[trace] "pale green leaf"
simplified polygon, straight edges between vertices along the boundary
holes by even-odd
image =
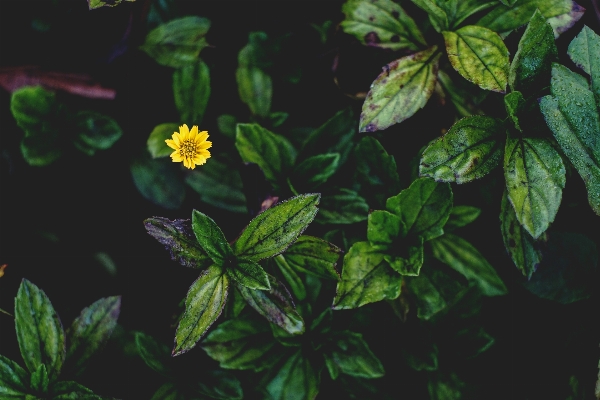
[[[166,139],[172,139],[172,135],[176,132],[179,132],[179,126],[175,123],[164,123],[156,126],[149,135],[147,142],[147,148],[152,158],[159,158],[169,156],[174,150],[168,146],[165,142]]]
[[[591,87],[595,97],[596,103],[600,108],[600,55],[600,36],[587,26],[584,26],[579,34],[573,39],[569,45],[567,53],[573,62],[591,77]]]
[[[428,14],[430,22],[436,31],[440,33],[443,31],[448,29],[449,25],[448,17],[445,11],[438,5],[437,1],[431,0],[412,0],[412,2],[422,9]]]
[[[210,76],[210,71],[206,63],[199,61],[177,69],[173,72],[173,92],[175,104],[180,116],[180,120],[192,125],[200,125],[202,121],[208,102],[211,93]]]
[[[375,210],[368,215],[367,238],[373,247],[379,247],[386,249],[393,244],[398,244],[398,239],[406,237],[407,229],[401,218],[397,215],[384,210]]]
[[[306,288],[302,280],[295,271],[286,260],[281,254],[273,258],[283,277],[288,286],[291,290],[295,298],[301,301],[305,299],[307,295]]]
[[[462,227],[471,223],[476,219],[477,219],[481,212],[481,209],[471,206],[462,205],[458,205],[453,207],[450,214],[449,218],[447,222],[444,226],[444,230],[446,231]]]
[[[340,248],[320,238],[310,236],[302,235],[281,255],[289,265],[289,266],[298,271],[313,275],[321,278],[339,280],[340,276],[335,267],[342,252]]]
[[[229,277],[240,285],[250,289],[269,290],[270,286],[268,275],[258,263],[244,259],[238,259],[234,261],[233,260],[231,265],[226,265],[226,272]]]

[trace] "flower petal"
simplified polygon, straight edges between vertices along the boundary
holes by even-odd
[[[185,124],[183,124],[183,125],[179,127],[180,132],[182,141],[187,139],[189,135],[189,129],[187,125]]]
[[[198,134],[198,126],[194,124],[190,132],[191,138],[195,139]]]
[[[179,150],[179,147],[174,140],[170,139],[166,139],[165,141],[167,145],[171,148],[175,150]]]
[[[207,149],[212,147],[212,142],[210,141],[206,141],[204,142],[199,144],[198,147],[200,149]]]
[[[206,140],[209,136],[207,131],[201,131],[198,136],[197,139],[197,141],[202,142]]]

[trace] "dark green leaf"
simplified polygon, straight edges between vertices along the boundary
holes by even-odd
[[[121,3],[122,1],[131,2],[136,1],[134,0],[88,0],[88,4],[89,10],[91,10],[106,6],[111,7],[113,7]]]
[[[217,265],[222,266],[224,265],[225,260],[232,257],[233,253],[229,244],[223,233],[213,219],[206,215],[194,209],[192,213],[192,228],[195,236],[204,251]]]
[[[267,290],[271,289],[268,276],[261,266],[257,263],[253,261],[241,258],[236,260],[235,260],[231,266],[227,265],[226,271],[228,276],[239,284],[250,289]]]
[[[522,93],[518,91],[514,91],[504,96],[504,101],[506,110],[509,117],[511,118],[515,128],[522,132],[523,130],[520,124],[519,118],[525,106],[525,100]]]
[[[183,201],[185,196],[185,188],[182,177],[178,172],[178,165],[176,165],[169,159],[152,159],[145,149],[142,154],[135,158],[130,165],[130,170],[136,187],[142,196],[153,203],[168,209],[174,209],[179,208]]]
[[[371,245],[376,248],[386,249],[397,241],[397,239],[406,237],[407,231],[406,227],[399,216],[383,210],[377,210],[370,213],[368,218],[367,237]]]
[[[318,128],[312,131],[304,143],[297,160],[303,160],[308,157],[322,153],[336,153],[340,154],[340,165],[344,164],[353,146],[352,141],[356,131],[356,121],[351,108],[347,108],[337,113]]]
[[[271,77],[258,67],[249,66],[251,67],[239,67],[236,72],[236,77],[240,99],[249,107],[252,114],[264,117],[268,116],[271,108],[272,88],[272,82]]]
[[[184,67],[197,61],[200,51],[209,44],[206,41],[205,36],[209,29],[211,24],[208,19],[195,16],[189,16],[173,20],[161,25],[149,32],[146,37],[145,42],[140,48],[158,63],[162,65],[177,68]]]
[[[391,197],[386,201],[386,209],[400,217],[406,228],[408,235],[421,235],[425,241],[430,240],[443,234],[443,227],[448,219],[452,206],[453,195],[449,183],[439,183],[429,178],[419,178],[412,183],[409,188],[402,191],[397,196]]]
[[[196,384],[195,392],[203,396],[201,397],[207,396],[213,399],[228,400],[241,400],[243,397],[243,393],[241,385],[239,381],[232,373],[216,369],[203,373],[202,380]]]
[[[58,144],[55,139],[48,136],[36,137],[31,136],[23,138],[20,144],[20,149],[24,159],[29,165],[36,166],[43,166],[51,164],[63,154],[63,151]]]
[[[327,366],[333,379],[340,373],[331,374],[332,369],[353,376],[367,378],[378,378],[384,376],[384,370],[383,366],[377,357],[373,354],[368,345],[359,333],[346,331],[338,333],[331,341],[331,344],[325,349],[325,358]]]
[[[537,239],[549,226],[553,222],[561,202],[562,193],[566,180],[565,175],[566,171],[559,153],[555,150],[547,139],[527,138],[518,139],[508,138],[506,144],[504,163],[504,168],[508,197],[515,210],[517,219],[533,238]]]
[[[52,387],[51,392],[53,396],[52,399],[55,400],[65,400],[69,399],[78,400],[103,400],[100,396],[95,395],[91,390],[76,382],[72,381],[61,381],[56,383]]]
[[[73,322],[67,332],[67,362],[75,366],[77,372],[82,372],[86,361],[103,347],[110,337],[117,323],[117,320],[120,313],[121,300],[121,296],[111,296],[96,301],[88,307],[84,308],[80,314]]]
[[[498,3],[493,0],[484,1],[480,0],[444,0],[435,2],[444,11],[448,19],[449,30],[453,30],[462,23],[465,19],[474,14],[496,5]]]
[[[529,279],[537,269],[541,261],[542,255],[540,245],[547,240],[545,234],[542,234],[538,240],[533,239],[529,233],[521,226],[517,219],[514,209],[510,203],[505,191],[502,200],[500,217],[501,225],[501,229],[504,245],[517,268]]]
[[[437,50],[437,45],[425,50],[396,60],[385,66],[382,72],[372,84],[369,92],[363,104],[359,127],[360,132],[371,132],[385,129],[394,124],[399,123],[410,117],[425,105],[434,90],[440,54]]]
[[[154,217],[144,221],[145,227],[149,234],[159,241],[170,252],[172,260],[178,262],[184,266],[193,268],[204,269],[214,263],[208,256],[198,242],[192,229],[192,225],[190,220],[177,220],[171,221],[165,218],[159,217]]]
[[[539,90],[547,86],[550,79],[550,75],[552,62],[557,61],[558,57],[557,49],[555,43],[552,28],[547,22],[540,12],[536,9],[519,43],[518,48],[510,67],[509,74],[509,82],[510,86],[513,91],[518,90],[528,94],[534,94]]]
[[[30,378],[28,373],[15,362],[1,355],[0,356],[0,396],[7,399],[14,398],[23,398],[28,391]]]
[[[273,127],[277,127],[281,125],[286,121],[289,116],[289,114],[285,112],[271,112],[268,117],[269,122],[270,120],[270,125]]]
[[[357,192],[347,189],[341,189],[337,190],[334,194],[324,195],[321,202],[320,212],[317,218],[317,222],[323,224],[350,224],[366,220],[368,216],[369,207],[364,198],[359,196]]]
[[[438,348],[434,341],[433,332],[426,324],[415,324],[406,327],[403,331],[403,340],[411,345],[402,347],[402,354],[406,363],[413,369],[417,371],[436,371],[438,368]]]
[[[581,31],[577,36],[569,45],[567,53],[575,64],[590,76],[591,80],[591,87],[595,96],[596,104],[600,106],[600,61],[598,55],[600,52],[600,36],[587,26],[584,26]]]
[[[135,332],[135,343],[139,354],[148,367],[162,375],[167,375],[169,371],[170,352],[167,346],[159,342],[151,336],[141,332]]]
[[[339,166],[340,156],[338,153],[330,153],[328,154],[322,154],[310,157],[296,165],[289,178],[294,190],[299,193],[311,191],[327,181],[337,170]]]
[[[80,111],[75,118],[75,126],[76,132],[75,145],[80,144],[85,148],[91,149],[92,151],[109,149],[122,135],[122,129],[114,119],[96,112],[90,111]]]
[[[60,373],[66,355],[65,342],[65,336],[61,322],[49,299],[43,291],[26,279],[22,280],[15,301],[15,327],[20,350],[26,366],[31,373],[35,372],[41,364],[45,364],[50,381],[54,381]]]
[[[202,342],[201,346],[211,358],[219,362],[221,367],[227,369],[250,369],[256,372],[272,367],[281,357],[281,348],[273,338],[269,324],[262,320],[249,316],[241,318],[233,319],[222,323],[212,330]]]
[[[370,2],[359,0],[348,0],[342,7],[342,11],[345,15],[345,20],[340,24],[345,32],[354,36],[364,44],[370,46],[394,50],[399,50],[403,49],[416,51],[426,46],[426,42],[414,21],[398,4],[390,0],[375,0]]]
[[[344,257],[344,264],[342,272],[342,280],[337,284],[336,293],[332,308],[337,310],[342,309],[356,308],[366,304],[386,299],[395,299],[400,293],[402,277],[392,269],[384,259],[384,255],[374,248],[367,242],[356,242]]]
[[[483,177],[499,164],[502,157],[504,126],[500,120],[486,116],[474,116],[464,118],[455,123],[445,135],[429,145],[423,154],[419,168],[420,175],[431,177],[438,181],[465,183]]]
[[[448,233],[430,242],[432,247],[434,257],[453,268],[478,286],[481,291],[484,295],[491,296],[503,295],[507,293],[507,289],[495,270],[480,253],[468,242],[460,237]]]
[[[320,194],[304,194],[279,203],[263,212],[254,218],[244,230],[233,245],[233,252],[238,256],[257,261],[274,256],[281,253],[292,244],[313,220],[318,210],[316,206],[319,202]]]
[[[453,372],[448,374],[438,372],[438,373],[429,377],[428,385],[429,399],[432,400],[461,400],[467,398],[465,395],[467,391],[468,385],[459,378],[457,374]]]
[[[452,339],[452,343],[458,354],[466,358],[472,358],[482,353],[490,348],[496,340],[480,326],[470,327],[463,329],[456,333]]]
[[[201,124],[211,91],[210,78],[210,71],[206,63],[199,61],[182,67],[175,70],[173,74],[173,92],[175,104],[180,116],[181,120],[193,125],[199,125]]]
[[[46,394],[48,390],[49,383],[49,379],[48,374],[46,368],[44,364],[40,364],[37,370],[31,374],[30,381],[30,385],[31,389],[37,393],[41,393]]]
[[[164,123],[156,126],[151,133],[147,141],[147,148],[153,159],[154,158],[159,158],[169,156],[173,151],[173,149],[166,145],[165,140],[172,138],[173,133],[180,132],[177,123]]]
[[[305,286],[302,280],[298,275],[294,269],[289,265],[285,257],[281,254],[273,258],[285,280],[285,281],[290,288],[295,298],[301,301],[305,299],[307,294]]]
[[[335,245],[319,238],[303,235],[298,238],[282,255],[285,260],[293,269],[322,278],[339,280],[340,276],[335,267],[342,251]]]
[[[213,265],[201,273],[200,277],[191,285],[186,298],[185,311],[178,325],[175,338],[176,344],[172,352],[173,355],[179,355],[192,349],[218,317],[221,313],[226,302],[229,289],[229,280],[219,266]]]
[[[175,0],[151,0],[147,18],[146,19],[148,28],[153,28],[174,18],[179,14],[176,5]]]
[[[237,119],[234,115],[224,114],[217,117],[217,125],[220,132],[229,138],[235,140]]]
[[[267,392],[272,400],[299,400],[314,399],[318,393],[319,380],[319,375],[308,359],[304,357],[301,350],[299,350],[294,354],[277,370],[277,374],[271,380],[266,387]]]
[[[294,163],[296,152],[288,140],[267,130],[256,124],[238,124],[236,134],[236,147],[243,161],[257,164],[271,183],[276,185],[291,168]]]
[[[499,35],[490,29],[479,26],[467,25],[453,32],[448,30],[443,32],[448,57],[454,69],[466,79],[474,83],[483,89],[504,93],[508,82],[509,52]]]
[[[448,17],[445,11],[438,5],[436,1],[432,0],[412,0],[412,2],[422,9],[428,14],[431,24],[437,32],[441,33],[443,31],[448,29],[449,25]]]
[[[448,220],[444,226],[444,231],[452,230],[456,228],[462,227],[471,223],[476,219],[477,219],[482,210],[476,207],[463,205],[454,206],[451,211]]]
[[[438,80],[445,93],[456,109],[459,116],[466,117],[484,113],[479,107],[479,105],[491,92],[481,90],[478,86],[464,79],[453,79],[443,70],[438,70]]]
[[[168,382],[159,387],[150,400],[186,400],[185,396],[181,393],[179,391],[175,384]]]
[[[424,238],[421,236],[410,236],[390,247],[390,249],[384,253],[384,258],[392,268],[402,275],[416,276],[419,275],[424,259],[424,250],[423,246]]]

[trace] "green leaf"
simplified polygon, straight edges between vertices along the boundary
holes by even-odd
[[[268,275],[259,264],[253,261],[241,258],[234,261],[231,265],[227,265],[226,272],[228,276],[239,284],[250,289],[269,290],[270,286]]]
[[[236,71],[236,79],[240,98],[249,108],[252,114],[258,116],[266,118],[270,115],[272,96],[272,82],[271,78],[263,69],[267,64],[264,59],[267,36],[264,32],[251,32],[249,36],[249,42],[245,47],[241,49],[238,55],[238,67]]]
[[[227,137],[231,139],[235,140],[237,119],[234,115],[224,114],[217,117],[217,124],[219,131]]]
[[[425,241],[430,240],[443,234],[443,227],[448,219],[452,208],[452,203],[453,195],[449,183],[439,183],[429,178],[419,178],[412,183],[409,188],[402,191],[397,196],[391,197],[387,200],[386,205],[387,210],[395,214],[401,218],[407,230],[407,235],[421,235]]]
[[[469,25],[454,31],[447,31],[443,32],[448,57],[454,69],[466,79],[484,89],[504,93],[508,84],[509,52],[499,35],[492,30],[479,26]]]
[[[257,261],[280,254],[294,242],[313,220],[318,210],[316,206],[319,202],[320,194],[303,194],[281,202],[258,215],[247,226],[233,245],[233,251],[236,255],[253,261]]]
[[[419,168],[420,175],[433,178],[438,181],[464,183],[483,177],[499,164],[502,157],[504,138],[504,125],[500,120],[486,116],[473,116],[464,118],[455,123],[446,134],[429,145],[422,156]]]
[[[438,348],[435,343],[435,340],[433,336],[434,332],[427,324],[416,323],[406,327],[403,330],[403,340],[411,346],[403,346],[402,353],[404,360],[409,367],[417,371],[436,371],[438,368]]]
[[[399,123],[410,117],[426,104],[435,87],[440,54],[437,50],[437,45],[428,49],[396,60],[385,66],[382,72],[372,84],[369,92],[363,104],[359,127],[359,132],[371,132],[385,129],[394,124]]]
[[[303,355],[301,350],[299,350],[294,354],[282,365],[277,369],[277,373],[267,385],[266,390],[272,400],[300,400],[313,399],[317,396],[319,387],[319,375],[308,359]]]
[[[271,288],[268,290],[258,290],[250,289],[241,285],[237,285],[240,292],[248,304],[269,321],[274,324],[282,328],[287,332],[291,334],[302,334],[305,330],[305,326],[302,318],[295,309],[295,307],[291,297],[285,286],[278,281],[273,276],[268,275]]]
[[[553,222],[561,202],[562,192],[566,182],[564,165],[560,156],[547,139],[527,138],[516,139],[508,138],[506,144],[504,164],[505,176],[509,199],[515,210],[517,219],[533,238],[537,239],[549,226]]]
[[[51,393],[53,397],[51,398],[54,400],[65,400],[69,399],[86,400],[103,400],[100,396],[95,395],[91,390],[76,382],[72,381],[61,381],[52,385]]]
[[[476,207],[463,205],[458,206],[454,206],[451,211],[447,222],[444,226],[445,231],[451,230],[468,225],[478,218],[482,210]]]
[[[307,295],[306,288],[302,280],[298,275],[294,269],[289,265],[284,256],[281,254],[273,258],[287,284],[290,288],[295,298],[301,301],[305,299]]]
[[[582,17],[584,9],[572,0],[516,0],[511,7],[504,4],[499,4],[493,9],[487,12],[476,24],[485,27],[501,34],[505,34],[526,24],[537,9],[553,28],[555,37],[566,31]]]
[[[484,99],[490,94],[490,92],[481,90],[479,87],[464,79],[453,79],[443,70],[438,70],[438,81],[451,102],[457,110],[458,116],[462,117],[466,117],[474,115],[479,115],[484,113],[479,106]]]
[[[337,284],[336,293],[332,307],[335,310],[355,308],[371,303],[387,299],[394,299],[399,296],[401,287],[402,277],[392,269],[384,259],[384,255],[374,248],[367,242],[356,242],[344,257],[344,266],[342,272],[342,280]]]
[[[493,0],[488,0],[487,2],[480,0],[444,0],[435,2],[442,9],[443,9],[448,19],[449,30],[453,30],[458,26],[466,19],[473,14],[478,13],[488,8],[495,6],[497,2]]]
[[[158,63],[165,66],[177,68],[184,67],[190,64],[197,62],[200,51],[208,45],[205,38],[211,24],[208,19],[195,16],[189,16],[173,20],[161,25],[149,32],[145,39],[144,43],[140,48]]]
[[[344,331],[337,334],[331,339],[331,343],[326,349],[324,355],[327,366],[333,379],[335,379],[334,374],[331,374],[332,370],[336,371],[335,377],[341,372],[352,376],[366,378],[378,378],[384,376],[384,369],[382,364],[369,348],[368,344],[364,340],[361,334],[348,331]]]
[[[145,220],[144,225],[149,234],[159,241],[170,252],[172,260],[180,263],[181,265],[192,268],[205,269],[213,263],[198,242],[192,229],[192,225],[190,220],[177,220],[171,221],[165,218],[159,217],[154,217]]]
[[[88,0],[88,4],[89,10],[91,10],[106,6],[111,7],[113,7],[121,3],[122,1],[131,2],[136,1],[134,0]]]
[[[77,373],[82,372],[88,359],[100,350],[106,343],[110,337],[116,325],[120,312],[121,300],[121,296],[113,296],[100,299],[82,310],[79,316],[75,319],[66,333],[67,337],[67,362],[75,367]]]
[[[458,400],[467,398],[466,394],[468,385],[464,381],[459,378],[457,374],[453,372],[449,373],[442,373],[438,372],[438,373],[430,375],[427,386],[428,387],[429,397],[432,400]]]
[[[192,228],[195,236],[204,251],[217,265],[222,266],[224,265],[225,260],[232,257],[233,253],[229,244],[223,233],[213,219],[206,215],[194,209],[192,213]]]
[[[169,159],[152,159],[145,149],[143,153],[136,157],[131,163],[130,168],[134,184],[143,197],[153,203],[168,209],[176,209],[180,207],[183,202],[185,195],[185,188],[182,177],[178,172],[178,165],[176,165]]]
[[[205,398],[207,396],[212,399],[229,400],[241,400],[243,397],[243,393],[241,384],[237,378],[229,372],[216,369],[203,373],[202,380],[195,385],[196,393],[202,395],[201,398]]]
[[[0,356],[0,395],[4,398],[10,399],[11,398],[23,398],[28,391],[30,378],[28,372],[25,370],[15,362],[1,355]]]
[[[515,128],[522,132],[524,130],[520,123],[519,118],[525,106],[526,102],[524,98],[522,93],[518,91],[514,91],[504,96],[504,101],[506,110],[509,117],[511,118]]]
[[[431,0],[412,0],[412,2],[423,10],[428,14],[431,24],[437,32],[441,33],[443,31],[448,29],[449,24],[448,17],[446,13],[437,3],[437,1]]]
[[[424,259],[424,249],[423,245],[424,239],[422,236],[410,236],[401,241],[393,244],[389,250],[384,253],[384,258],[394,270],[396,270],[399,274],[413,276],[419,275]]]
[[[46,368],[44,364],[40,364],[35,372],[32,373],[30,379],[30,385],[31,389],[37,393],[45,394],[48,392],[49,380],[48,374]]]
[[[372,246],[379,248],[386,249],[400,238],[404,238],[406,236],[407,230],[405,225],[400,217],[395,214],[382,210],[375,210],[369,214],[367,232],[367,238]]]
[[[220,324],[208,334],[206,338],[202,341],[201,346],[211,358],[219,362],[220,367],[227,369],[235,369],[242,370],[249,369],[256,372],[271,368],[281,357],[281,348],[273,338],[269,324],[261,320],[249,316],[226,321]]]
[[[206,63],[199,61],[182,67],[175,70],[173,74],[173,92],[175,104],[181,120],[193,125],[200,125],[202,121],[208,102],[211,93],[210,76],[210,71]]]
[[[296,156],[296,151],[288,140],[267,130],[256,124],[238,124],[236,129],[236,140],[235,145],[243,161],[257,164],[261,169],[267,178],[273,185],[278,184],[292,167]]]
[[[199,194],[201,199],[208,204],[229,211],[239,213],[247,213],[246,198],[243,191],[243,183],[238,169],[230,162],[226,160],[221,161],[218,156],[212,156],[210,162],[188,173],[185,178],[185,182],[195,191]]]
[[[285,259],[286,263],[295,270],[316,276],[320,278],[339,280],[340,276],[335,267],[342,251],[341,249],[331,243],[316,237],[302,235],[280,256]]]
[[[147,148],[152,158],[159,158],[169,156],[174,150],[165,144],[165,139],[171,139],[173,134],[174,133],[179,131],[177,123],[164,123],[156,126],[151,133],[147,141]]]
[[[168,382],[158,388],[150,400],[184,400],[186,399],[184,394],[180,393],[177,387],[174,383]]]
[[[218,317],[221,313],[226,302],[229,289],[229,280],[218,265],[213,265],[201,273],[199,278],[190,286],[185,303],[185,311],[178,325],[175,338],[176,344],[172,352],[173,356],[180,355],[192,349]]]
[[[451,340],[454,347],[459,355],[466,358],[473,358],[487,350],[494,344],[495,339],[480,326],[473,326],[462,329],[453,336]]]
[[[547,86],[550,79],[550,75],[552,63],[558,60],[558,54],[552,29],[540,12],[536,9],[519,43],[518,48],[510,67],[509,74],[509,83],[512,90],[514,91],[518,90],[528,94],[534,94],[539,90]]]
[[[15,321],[16,333],[22,357],[28,370],[33,374],[41,364],[45,364],[50,381],[54,381],[60,373],[66,355],[65,342],[65,336],[61,322],[49,299],[43,291],[26,279],[22,279],[15,301]]]
[[[289,178],[294,190],[299,193],[310,191],[315,189],[328,180],[337,170],[339,166],[340,156],[338,153],[331,153],[327,154],[322,154],[310,157],[295,166]]]
[[[482,293],[487,296],[492,296],[503,295],[507,293],[507,289],[495,270],[480,253],[468,242],[460,237],[447,233],[441,237],[437,238],[430,242],[434,257],[448,265],[478,286]]]
[[[159,342],[151,336],[141,332],[135,332],[135,342],[139,355],[149,368],[162,375],[166,376],[169,372],[170,352],[167,346]]]
[[[600,36],[591,29],[584,25],[580,33],[573,39],[569,45],[567,53],[573,62],[591,77],[591,87],[594,94],[597,105],[600,105],[600,60],[598,56],[600,53]]]
[[[346,19],[340,24],[346,33],[354,36],[365,45],[387,49],[396,50],[404,49],[414,51],[426,46],[425,40],[414,21],[398,4],[390,0],[377,0],[369,2],[358,0],[349,0],[341,7]]]
[[[323,196],[321,203],[320,212],[317,218],[317,222],[321,224],[350,224],[366,220],[368,215],[369,207],[364,198],[358,195],[358,193],[352,190],[341,188],[332,194]]]
[[[75,146],[81,144],[82,148],[86,148],[90,149],[92,154],[97,150],[105,150],[110,148],[122,135],[122,129],[114,119],[105,115],[92,111],[80,111],[75,117]]]

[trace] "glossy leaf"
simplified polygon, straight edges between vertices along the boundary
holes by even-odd
[[[573,62],[586,73],[590,76],[591,82],[591,89],[595,96],[596,104],[600,106],[600,61],[598,55],[600,52],[600,36],[587,26],[584,26],[579,34],[573,39],[569,45],[567,53]]]
[[[298,271],[310,274],[321,278],[339,280],[340,276],[335,267],[342,252],[340,248],[320,238],[310,236],[302,235],[281,255],[285,260],[289,266]]]
[[[469,25],[454,31],[447,31],[443,32],[448,57],[454,69],[466,79],[474,83],[483,89],[495,91],[504,93],[508,82],[509,52],[499,35],[492,30],[479,26]]]
[[[504,163],[505,176],[509,199],[515,210],[517,219],[533,238],[537,239],[549,226],[553,222],[561,202],[562,192],[566,182],[564,165],[559,154],[546,139],[528,138],[517,139],[507,138]]]
[[[345,331],[337,334],[331,341],[331,344],[325,349],[325,361],[333,380],[341,372],[353,376],[365,378],[378,378],[384,376],[384,368],[380,361],[370,349],[368,345],[359,333]]]
[[[397,196],[391,197],[386,201],[386,209],[400,217],[406,228],[408,235],[419,235],[423,237],[425,241],[435,238],[443,234],[443,227],[448,219],[452,206],[453,195],[449,183],[439,183],[429,178],[419,178],[412,183],[409,188],[402,191]]]
[[[504,96],[504,101],[506,110],[508,115],[511,119],[516,129],[522,132],[524,130],[519,119],[524,108],[526,103],[522,93],[518,91],[514,91]]]
[[[301,350],[297,350],[277,371],[277,373],[267,385],[266,390],[272,400],[297,400],[314,399],[318,393],[319,375],[308,359],[303,355]]]
[[[382,73],[374,81],[362,107],[359,126],[359,132],[371,132],[385,129],[394,124],[401,122],[410,117],[424,106],[433,92],[436,82],[436,76],[440,54],[436,51],[438,47],[434,46],[426,50],[396,60],[385,66]]]
[[[14,398],[24,398],[25,394],[29,391],[29,373],[26,371],[17,363],[1,355],[0,356],[0,396],[7,399]]]
[[[340,24],[346,33],[354,36],[365,45],[394,50],[404,49],[414,51],[427,46],[426,42],[414,21],[398,4],[390,0],[377,0],[369,2],[360,0],[349,0],[341,7],[346,19]]]
[[[447,222],[444,226],[444,230],[446,231],[465,226],[471,223],[476,219],[477,219],[481,212],[481,209],[471,206],[462,205],[458,205],[453,207],[451,211]]]
[[[250,289],[267,290],[271,289],[268,276],[261,266],[256,262],[244,259],[238,259],[233,262],[233,265],[227,265],[226,273],[230,278],[238,283],[238,284]]]
[[[305,299],[307,295],[306,288],[303,281],[293,268],[289,264],[286,260],[281,254],[273,258],[287,285],[290,289],[295,298],[301,301]]]
[[[139,354],[148,367],[162,375],[167,375],[169,371],[170,354],[169,349],[166,345],[160,343],[153,337],[142,332],[135,332],[135,343]]]
[[[502,156],[504,141],[504,126],[500,120],[486,116],[473,116],[464,118],[455,123],[446,134],[429,145],[422,156],[419,168],[420,175],[433,178],[438,181],[464,183],[483,177],[499,164]]]
[[[327,154],[322,154],[310,157],[306,159],[294,167],[290,177],[294,190],[300,193],[310,191],[315,189],[327,181],[337,170],[339,166],[340,156],[338,153],[329,153]]]
[[[360,193],[369,200],[372,207],[376,207],[383,208],[388,197],[397,193],[400,189],[400,181],[394,156],[388,154],[379,141],[372,137],[367,136],[361,139],[355,148],[356,169],[355,178],[360,185]]]
[[[201,273],[200,277],[190,286],[185,303],[185,311],[178,325],[175,339],[176,343],[172,352],[173,356],[182,354],[192,349],[201,338],[220,315],[225,305],[229,288],[229,279],[223,273],[220,267],[213,265]]]
[[[144,198],[155,204],[163,207],[167,209],[176,209],[180,207],[183,202],[185,195],[185,188],[182,177],[178,172],[178,165],[176,165],[169,159],[152,159],[145,149],[141,155],[135,157],[130,166],[130,170],[133,180],[135,186]]]
[[[503,295],[507,293],[507,289],[495,270],[480,253],[468,242],[460,237],[448,233],[430,242],[434,257],[451,267],[479,287],[482,293],[487,296],[492,296]]]
[[[406,237],[407,229],[401,218],[395,214],[384,210],[375,210],[369,214],[367,232],[367,238],[372,246],[378,248],[386,249],[397,241],[397,239]]]
[[[208,19],[195,16],[188,16],[173,20],[161,25],[149,32],[145,39],[144,43],[140,48],[158,63],[162,65],[177,68],[181,68],[196,62],[198,58],[200,51],[208,45],[205,38],[211,24]]]
[[[42,393],[44,394],[48,392],[49,382],[49,378],[44,364],[40,364],[37,370],[31,374],[30,381],[30,386],[32,390],[38,393]]]
[[[180,263],[181,265],[192,268],[205,269],[213,263],[196,239],[192,228],[192,224],[190,220],[177,220],[171,221],[165,218],[159,217],[154,217],[145,220],[144,225],[149,234],[159,241],[170,252],[172,260]]]
[[[33,374],[44,363],[50,380],[54,381],[59,375],[66,356],[65,341],[65,336],[61,322],[49,299],[43,291],[26,279],[22,280],[15,301],[15,328],[21,354],[28,370]]]
[[[67,362],[75,366],[77,372],[81,372],[89,358],[102,349],[110,337],[116,325],[120,312],[121,300],[121,296],[113,296],[100,299],[95,302],[88,307],[84,308],[78,317],[73,322],[67,332]]]
[[[180,116],[180,120],[192,125],[200,125],[202,121],[208,102],[211,92],[210,75],[210,71],[207,64],[202,61],[198,61],[177,69],[173,72],[173,92],[175,104]]]
[[[443,31],[448,29],[449,25],[448,17],[445,11],[439,6],[437,1],[431,0],[412,0],[412,2],[422,9],[428,14],[431,24],[437,32],[441,33]]]
[[[147,141],[147,148],[152,158],[159,158],[168,156],[174,151],[170,147],[166,145],[165,140],[172,138],[173,133],[180,131],[177,123],[164,123],[156,126],[151,133]]]
[[[317,217],[317,222],[323,224],[350,224],[366,220],[368,215],[369,207],[364,198],[358,195],[358,193],[352,190],[342,188],[333,193],[322,197],[320,211]]]
[[[272,367],[281,357],[281,348],[273,338],[268,323],[256,318],[244,317],[225,321],[210,332],[200,345],[212,359],[217,360],[222,368],[243,370],[248,369],[256,372]]]
[[[237,286],[240,292],[248,304],[269,321],[274,324],[282,328],[287,332],[291,334],[302,334],[305,330],[305,326],[302,318],[295,309],[295,307],[291,297],[285,286],[278,281],[273,277],[269,275],[271,288],[268,290],[253,290],[237,284]]]
[[[192,213],[192,229],[198,242],[205,252],[214,262],[220,266],[224,264],[225,259],[232,257],[233,253],[226,238],[221,230],[212,218],[194,209]]]
[[[75,126],[76,132],[75,145],[79,148],[86,148],[90,149],[92,154],[97,150],[103,150],[111,148],[115,142],[119,140],[123,133],[121,128],[114,119],[105,115],[91,111],[80,111],[75,117]]]
[[[519,43],[518,48],[510,67],[509,74],[509,83],[512,90],[532,94],[547,86],[550,79],[550,75],[552,63],[558,60],[558,54],[552,29],[540,12],[536,10],[531,19]]]
[[[392,269],[384,259],[384,255],[374,248],[367,242],[356,242],[344,257],[344,264],[342,272],[342,280],[338,282],[332,308],[337,310],[355,308],[371,303],[387,299],[395,299],[400,293],[402,277]]]
[[[281,202],[258,215],[251,221],[238,238],[233,245],[233,251],[236,255],[253,261],[257,261],[274,256],[281,253],[292,244],[313,220],[318,210],[316,206],[319,202],[320,194],[306,194],[297,196],[285,201]]]

